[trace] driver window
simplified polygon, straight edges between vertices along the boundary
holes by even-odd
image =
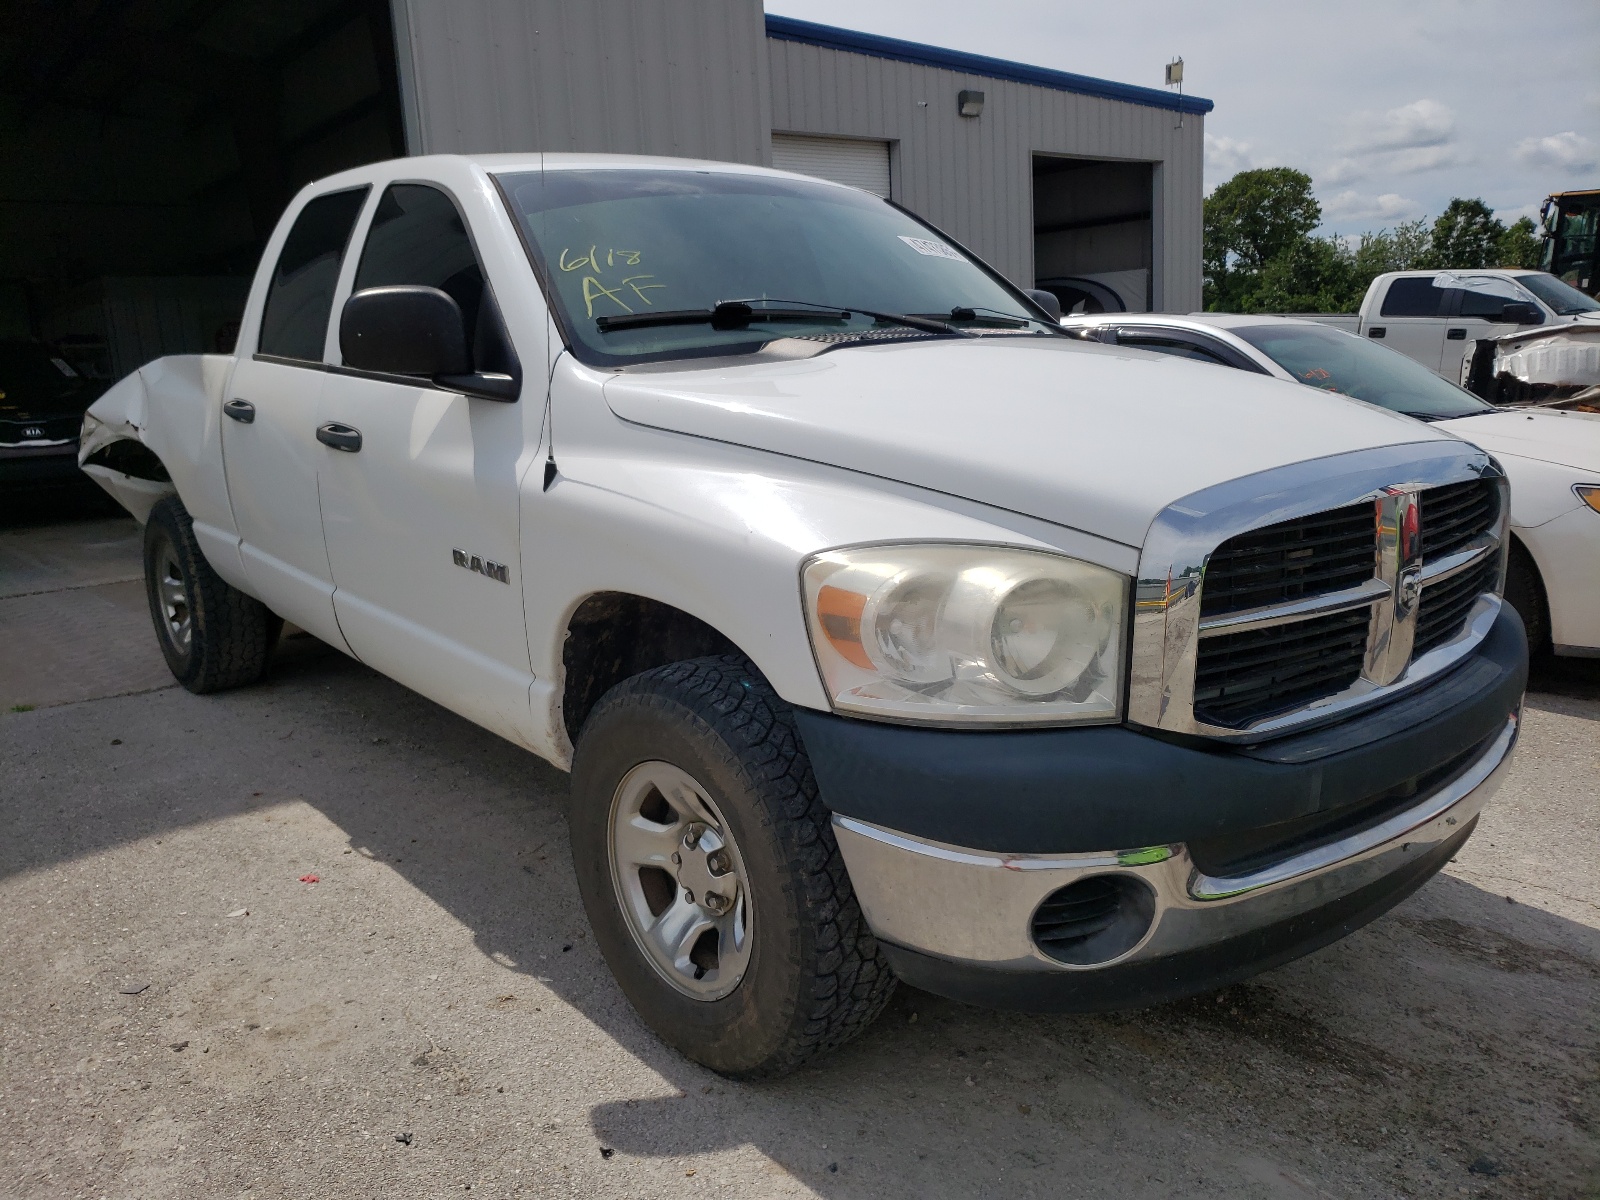
[[[438,288],[452,297],[461,309],[475,371],[516,375],[514,356],[491,291],[487,285],[461,215],[451,198],[435,187],[418,184],[391,184],[380,197],[359,263],[353,290],[392,285],[418,285]]]
[[[1530,303],[1531,298],[1508,280],[1492,277],[1462,277],[1461,282],[1467,286],[1451,289],[1461,297],[1458,312],[1460,317],[1487,319],[1498,317],[1505,303]]]

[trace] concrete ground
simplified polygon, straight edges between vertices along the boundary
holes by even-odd
[[[1600,663],[1544,669],[1529,699],[1520,762],[1458,861],[1395,912],[1335,946],[1223,993],[1146,1011],[1095,1017],[1000,1015],[902,989],[881,1022],[855,1045],[775,1085],[732,1085],[665,1050],[632,1015],[586,933],[559,815],[564,775],[306,637],[288,638],[263,686],[202,698],[170,685],[138,589],[137,531],[129,520],[0,531],[0,1193],[13,1197],[855,1196],[1380,1197],[1401,1196],[1600,1197],[1600,815]]]

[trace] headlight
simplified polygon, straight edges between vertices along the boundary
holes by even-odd
[[[1600,513],[1600,486],[1574,485],[1574,491],[1581,500],[1592,509]]]
[[[834,708],[883,719],[940,724],[1053,724],[1117,720],[1121,714],[1123,638],[1128,578],[1113,571],[1051,553],[975,545],[871,546],[830,552],[813,557],[802,571],[809,635]]]

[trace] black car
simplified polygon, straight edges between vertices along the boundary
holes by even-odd
[[[55,482],[82,478],[76,460],[84,412],[105,389],[106,383],[86,378],[53,348],[39,341],[0,341],[0,485]]]

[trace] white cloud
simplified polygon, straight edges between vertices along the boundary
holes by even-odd
[[[1380,113],[1368,111],[1355,113],[1350,119],[1344,149],[1358,153],[1403,150],[1419,147],[1443,146],[1455,138],[1455,117],[1452,109],[1436,101],[1424,98]]]
[[[1205,167],[1208,175],[1231,176],[1254,165],[1251,143],[1231,138],[1205,133]]]
[[[1324,223],[1343,223],[1364,222],[1386,225],[1417,218],[1423,213],[1423,206],[1416,201],[1394,193],[1385,193],[1374,197],[1362,195],[1353,190],[1345,190],[1322,201]]]
[[[1382,112],[1359,112],[1350,118],[1342,148],[1347,152],[1320,173],[1319,179],[1330,184],[1350,183],[1375,176],[1403,175],[1467,164],[1473,160],[1455,140],[1455,115],[1450,108],[1428,98]]]
[[[1592,170],[1600,163],[1600,148],[1593,140],[1574,131],[1567,131],[1546,136],[1525,138],[1516,145],[1513,154],[1519,163],[1529,168],[1568,172]]]
[[[1336,161],[1320,173],[1320,181],[1331,184],[1351,183],[1377,175],[1402,175],[1468,164],[1474,160],[1456,144],[1435,146],[1422,146],[1372,153],[1360,158],[1347,156]]]

